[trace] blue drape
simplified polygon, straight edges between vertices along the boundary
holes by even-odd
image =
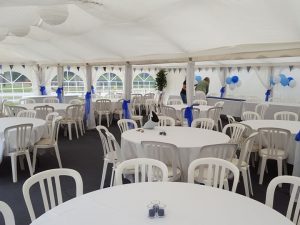
[[[220,95],[221,93],[220,97],[223,98],[224,97],[225,89],[226,86],[223,86],[220,90]]]
[[[265,101],[268,102],[271,92],[271,89],[268,89],[265,94]]]
[[[85,96],[85,109],[84,120],[87,120],[89,117],[90,112],[91,96],[91,92],[87,92]]]
[[[300,130],[296,136],[295,135],[295,140],[298,141],[300,141]]]
[[[41,95],[47,95],[46,91],[46,87],[43,85],[41,85],[40,88]]]
[[[93,85],[91,85],[91,93],[94,94],[95,94],[95,90]]]
[[[57,99],[58,98],[60,103],[64,102],[63,101],[62,97],[63,89],[62,87],[58,87],[56,91],[57,95]]]
[[[123,112],[125,120],[126,119],[130,119],[130,114],[129,110],[128,105],[130,102],[130,100],[125,100],[124,98],[122,105]]]
[[[190,128],[193,120],[193,112],[192,114],[193,105],[186,107],[185,111],[184,116],[187,120],[188,121],[188,125]]]

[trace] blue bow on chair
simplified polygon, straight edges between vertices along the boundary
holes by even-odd
[[[184,114],[184,117],[187,119],[189,127],[191,127],[191,126],[193,119],[193,112],[192,114],[193,105],[186,107]]]
[[[125,100],[124,98],[122,105],[123,112],[125,120],[126,119],[130,119],[130,114],[129,110],[128,105],[130,102],[130,100]]]
[[[63,101],[62,96],[63,88],[62,87],[58,87],[56,91],[57,95],[57,99],[58,98],[60,103],[64,102]]]
[[[89,116],[90,112],[91,96],[91,92],[87,92],[85,96],[85,109],[84,120],[87,120]]]
[[[40,88],[41,95],[47,95],[46,91],[46,87],[43,85],[41,85]]]
[[[95,94],[95,90],[93,85],[91,85],[91,93],[94,94]]]
[[[295,140],[298,141],[300,141],[300,130],[296,136],[295,135]]]
[[[219,97],[223,98],[224,96],[225,90],[225,86],[223,86],[220,90],[221,96]]]
[[[271,92],[271,89],[268,89],[265,94],[265,101],[268,102]]]

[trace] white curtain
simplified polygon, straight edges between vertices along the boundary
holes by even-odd
[[[220,92],[221,92],[221,88],[225,87],[225,93],[223,95],[224,98],[226,94],[226,73],[227,69],[225,68],[219,68],[218,77],[220,81],[221,85]],[[221,95],[221,93],[219,94]]]
[[[272,95],[272,91],[273,87],[271,83],[272,82],[270,82],[274,72],[274,67],[264,67],[262,68],[258,67],[254,67],[255,73],[258,78],[258,79],[262,85],[263,85],[266,90],[266,94],[269,89],[271,93],[270,98]]]
[[[86,120],[87,128],[90,129],[94,129],[96,127],[95,120],[94,110],[91,96],[90,95],[89,104],[89,105],[86,105],[86,110],[88,106],[89,106],[89,114],[87,116],[87,122]],[[92,78],[92,67],[89,65],[87,65],[86,68],[86,74],[87,88],[87,92],[91,92]],[[86,99],[85,104],[87,104],[87,100]]]
[[[41,95],[40,88],[41,86],[45,86],[46,87],[46,85],[50,80],[51,76],[50,76],[53,70],[53,67],[47,69],[44,67],[42,67],[38,65],[37,66],[33,66],[32,69],[34,72],[36,78],[37,86],[35,90],[35,92]],[[46,89],[46,93],[48,94],[49,90]]]

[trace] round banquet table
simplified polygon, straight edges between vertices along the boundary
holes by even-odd
[[[0,118],[0,163],[1,163],[3,155],[4,155],[5,147],[4,130],[8,127],[21,124],[25,124],[32,123],[33,125],[33,131],[31,135],[31,141],[30,139],[31,144],[33,144],[37,142],[43,137],[47,137],[48,133],[48,128],[45,120],[37,119],[33,118],[15,117],[7,117],[3,118]],[[14,147],[13,144],[15,141],[15,137],[16,133],[14,132],[10,132],[9,135],[9,139],[10,137],[12,141],[10,141],[12,147]]]
[[[264,225],[268,224],[277,225],[292,225],[293,223],[281,214],[269,207],[259,202],[241,195],[224,190],[201,185],[186,183],[164,182],[155,182],[151,183],[142,183],[122,185],[95,191],[70,200],[52,209],[33,221],[31,225],[83,225],[81,224],[96,225],[102,224],[111,225],[141,225],[152,224],[175,225],[197,225],[201,224],[210,225]],[[148,212],[149,206],[153,202],[160,202],[161,206],[165,205],[165,217],[161,218],[148,218]]]
[[[203,118],[207,117],[207,112],[209,109],[215,107],[213,106],[203,105],[199,105],[197,106],[193,106],[193,108],[201,109],[200,110],[200,117]],[[181,115],[181,110],[186,108],[188,106],[185,104],[181,104],[177,105],[166,105],[173,108],[176,110],[176,115],[179,120],[180,120],[182,116]]]
[[[203,146],[208,145],[226,143],[231,139],[225,134],[219,132],[197,128],[185,127],[170,127],[156,127],[151,130],[145,128],[143,133],[139,132],[135,129],[129,130],[123,133],[121,137],[121,159],[124,160],[140,157],[145,157],[145,155],[141,145],[141,141],[154,141],[174,144],[178,147],[179,151],[179,156],[183,172],[183,178],[187,178],[187,173],[189,164],[194,160],[200,157],[201,149]],[[166,131],[166,136],[159,135],[160,131]]]
[[[54,107],[54,111],[59,113],[59,114],[63,116],[64,115],[65,115],[66,108],[72,104],[58,103],[32,103],[30,104],[23,104],[17,105],[23,107],[24,107],[30,110],[32,110],[35,108],[33,107],[42,106],[48,105]]]
[[[285,129],[290,131],[292,135],[291,138],[289,145],[288,154],[288,162],[294,165],[293,171],[293,175],[296,176],[300,176],[300,143],[296,143],[295,139],[295,135],[299,132],[300,128],[300,121],[296,121],[276,120],[247,120],[240,123],[248,125],[254,130],[258,130],[259,128],[268,127],[278,128]]]

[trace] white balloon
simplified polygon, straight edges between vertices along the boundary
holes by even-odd
[[[239,80],[236,85],[238,87],[240,87],[242,83],[241,80]]]
[[[234,90],[236,87],[236,85],[232,83],[230,84],[229,85],[230,90]]]
[[[273,82],[276,84],[278,84],[280,81],[280,77],[278,76],[274,76],[273,78]]]
[[[15,27],[17,28],[13,28],[10,32],[14,35],[19,37],[23,37],[27,35],[30,31],[30,27]]]
[[[197,85],[198,83],[198,81],[196,80],[194,80],[194,85]]]
[[[296,86],[296,81],[295,80],[291,80],[289,83],[289,85],[292,89],[293,88]]]
[[[67,19],[69,15],[68,9],[66,5],[61,5],[57,6],[52,6],[40,7],[39,10],[39,14],[42,20],[46,23],[50,25],[58,25],[64,23]]]

